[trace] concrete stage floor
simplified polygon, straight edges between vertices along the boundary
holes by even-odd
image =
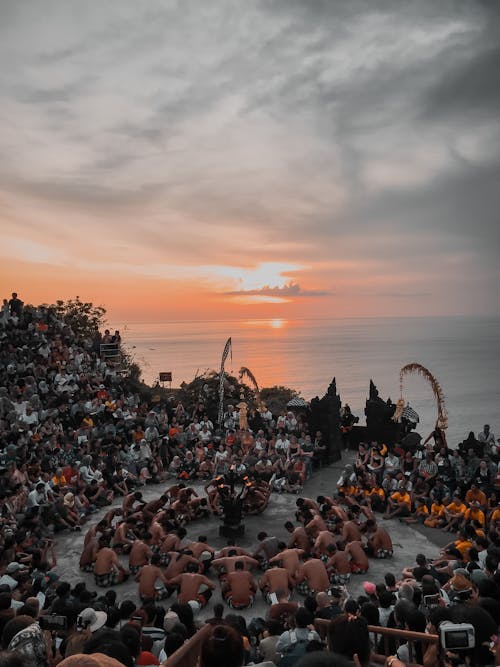
[[[436,557],[440,547],[452,540],[451,534],[419,526],[417,530],[396,520],[383,521],[380,516],[381,521],[391,534],[394,545],[394,556],[390,559],[382,560],[370,559],[370,571],[364,575],[353,575],[347,590],[353,598],[363,592],[362,583],[367,580],[377,583],[382,582],[384,574],[390,571],[398,578],[404,566],[413,565],[416,553],[423,553],[429,557]],[[256,516],[249,516],[244,519],[246,528],[245,535],[236,542],[250,551],[257,546],[257,535],[261,530],[286,541],[289,535],[283,526],[286,520],[294,521],[296,495],[273,493],[264,514]],[[98,591],[100,595],[106,590],[95,588],[93,575],[80,572],[78,565],[85,533],[91,523],[82,526],[82,533],[64,533],[56,536],[56,555],[58,564],[55,569],[63,581],[68,581],[73,586],[80,581],[85,581],[88,589]],[[344,460],[323,468],[307,481],[302,495],[313,498],[320,494],[331,495],[345,463],[352,460],[352,455],[348,454]],[[214,517],[211,521],[197,520],[187,526],[188,538],[195,541],[199,535],[207,535],[209,544],[218,549],[226,545],[226,540],[218,535],[220,520]],[[119,601],[132,598],[138,605],[137,584],[133,579],[115,587]],[[266,617],[268,607],[259,592],[253,607],[241,613],[249,620],[256,616]],[[171,486],[175,481],[168,480],[164,484],[147,486],[141,489],[144,497],[148,500],[158,497],[164,488]],[[213,604],[221,600],[220,589],[216,589],[206,608],[200,612],[198,619],[210,618],[213,614]],[[91,516],[92,525],[104,515],[105,509]],[[160,603],[167,608],[176,600],[174,595]],[[203,491],[202,483],[194,483],[193,487],[202,495]],[[301,596],[294,593],[292,600],[302,600]],[[127,557],[121,556],[121,561],[127,566]],[[120,498],[114,504],[118,506],[121,502]],[[226,606],[227,613],[234,612]],[[261,577],[260,570],[254,576]]]

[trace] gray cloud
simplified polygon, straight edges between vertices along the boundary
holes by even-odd
[[[0,121],[0,176],[4,206],[26,196],[40,201],[49,211],[87,214],[102,225],[102,237],[120,235],[148,252],[163,252],[166,260],[221,263],[242,255],[237,236],[244,233],[246,256],[241,261],[284,259],[304,264],[349,259],[391,264],[391,270],[404,272],[410,264],[440,262],[465,254],[484,276],[492,295],[498,245],[500,138],[500,5],[494,2],[389,0],[385,1],[279,0],[272,2],[169,3],[158,0],[143,4],[125,0],[117,6],[54,0],[46,3],[6,1],[0,28]]]
[[[314,290],[303,290],[298,283],[291,282],[281,287],[277,286],[265,286],[259,289],[229,291],[224,293],[225,295],[232,296],[253,296],[286,297],[321,297],[329,295],[330,293],[326,291]]]
[[[442,75],[440,79],[429,91],[427,98],[427,104],[424,110],[424,117],[450,115],[484,116],[489,117],[500,114],[500,47],[498,43],[500,36],[500,30],[496,33],[497,45],[489,48],[477,54],[468,62],[459,67],[454,67]]]

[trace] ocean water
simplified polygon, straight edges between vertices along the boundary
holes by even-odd
[[[284,385],[296,388],[306,400],[323,395],[334,376],[342,402],[347,402],[364,425],[364,408],[371,378],[375,382],[383,399],[390,397],[395,401],[399,396],[399,369],[407,363],[417,362],[428,368],[441,384],[449,413],[448,442],[453,447],[472,430],[477,434],[487,422],[493,431],[500,438],[499,402],[500,398],[500,318],[447,318],[311,319],[297,320],[271,319],[216,321],[175,321],[163,323],[134,323],[109,325],[121,330],[124,343],[142,369],[142,378],[149,383],[155,382],[160,371],[172,371],[174,388],[209,369],[219,370],[222,352],[227,338],[232,337],[232,357],[226,361],[226,371],[236,375],[242,365],[250,368],[260,387]],[[417,430],[425,437],[432,430],[437,414],[435,399],[428,383],[421,376],[406,376],[402,395],[420,415],[421,421]]]

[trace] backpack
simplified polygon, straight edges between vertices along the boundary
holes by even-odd
[[[291,641],[291,644],[283,649],[279,656],[278,667],[292,667],[306,652],[307,644],[314,639],[314,634],[312,631],[308,631],[307,638],[297,639],[296,631],[292,630],[289,633]]]

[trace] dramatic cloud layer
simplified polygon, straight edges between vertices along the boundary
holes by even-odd
[[[169,316],[239,315],[247,308],[263,314],[293,307],[302,315],[453,314],[498,313],[500,172],[500,5],[493,1],[327,0],[221,1],[215,2],[160,0],[107,2],[67,0],[3,0],[0,10],[0,206],[2,283],[32,301],[80,294],[104,302],[123,317]]]

